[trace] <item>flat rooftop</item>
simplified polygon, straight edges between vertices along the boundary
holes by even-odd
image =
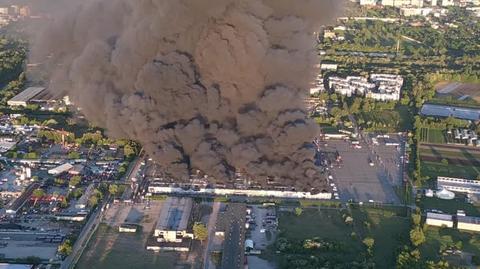
[[[457,219],[459,223],[463,223],[474,224],[480,225],[480,219],[479,217],[463,216],[457,216]]]
[[[193,202],[191,198],[181,197],[168,197],[165,201],[158,219],[157,222],[156,230],[167,231],[183,231],[187,230],[187,228],[192,208]]]
[[[469,189],[473,191],[480,191],[480,181],[473,180],[469,180],[457,178],[437,177],[437,185],[439,188],[442,187],[446,188],[453,187],[458,188]]]
[[[46,89],[43,87],[29,87],[15,96],[11,99],[8,101],[17,102],[26,102],[38,95]]]
[[[443,214],[427,212],[427,219],[443,220],[446,221],[452,221],[453,217],[452,215],[447,214]]]
[[[33,265],[23,264],[16,264],[0,263],[0,269],[29,269],[33,268]]]

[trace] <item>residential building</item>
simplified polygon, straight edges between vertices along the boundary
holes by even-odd
[[[350,97],[354,95],[363,96],[377,100],[386,101],[396,101],[400,100],[401,90],[403,83],[403,79],[401,76],[388,74],[371,74],[369,81],[366,77],[352,76],[347,76],[346,78],[334,77],[329,77],[329,88],[336,92]]]
[[[448,214],[443,214],[427,212],[426,224],[428,225],[441,227],[445,227],[452,228],[453,226],[453,216]]]
[[[480,219],[479,217],[463,216],[457,216],[457,228],[460,230],[466,230],[471,231],[480,232]]]
[[[474,180],[469,180],[460,178],[442,177],[437,177],[437,187],[441,189],[445,189],[450,191],[457,192],[465,193],[480,194],[480,181]]]
[[[377,0],[360,0],[360,5],[366,5],[373,6],[377,4]]]
[[[441,0],[441,6],[453,6],[455,5],[455,1],[453,0]]]
[[[433,12],[433,9],[431,8],[420,8],[408,7],[404,7],[400,9],[402,15],[406,17],[413,16],[427,16]]]
[[[324,71],[336,71],[338,67],[338,64],[332,63],[322,63],[321,66],[321,70]]]
[[[401,7],[408,6],[419,7],[423,7],[424,3],[424,1],[422,0],[381,0],[381,5],[386,6]]]

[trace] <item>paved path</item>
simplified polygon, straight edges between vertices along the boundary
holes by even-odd
[[[205,248],[204,259],[204,269],[211,269],[215,268],[215,266],[209,257],[215,240],[215,231],[218,214],[221,203],[219,202],[214,202],[211,215],[210,214],[208,225],[208,236],[207,247]]]

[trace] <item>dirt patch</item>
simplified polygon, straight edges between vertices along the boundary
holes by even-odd
[[[470,83],[448,82],[439,82],[435,87],[436,92],[441,95],[447,95],[451,96],[455,98],[460,98],[464,96],[468,96],[477,101],[480,101],[480,84],[474,83]]]

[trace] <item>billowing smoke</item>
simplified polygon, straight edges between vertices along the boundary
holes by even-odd
[[[315,66],[318,62],[313,32],[335,15],[339,4],[336,0],[88,0],[82,0],[73,5],[69,12],[54,16],[34,44],[31,55],[37,59],[49,59],[51,72],[50,90],[67,94],[80,107],[87,118],[108,131],[110,136],[131,138],[142,143],[149,155],[161,164],[166,173],[180,180],[186,180],[193,169],[198,169],[222,182],[234,179],[234,171],[241,171],[264,182],[269,176],[279,179],[285,184],[301,189],[320,188],[324,183],[313,162],[315,152],[310,141],[318,134],[318,127],[306,114],[303,99],[314,77]]]

